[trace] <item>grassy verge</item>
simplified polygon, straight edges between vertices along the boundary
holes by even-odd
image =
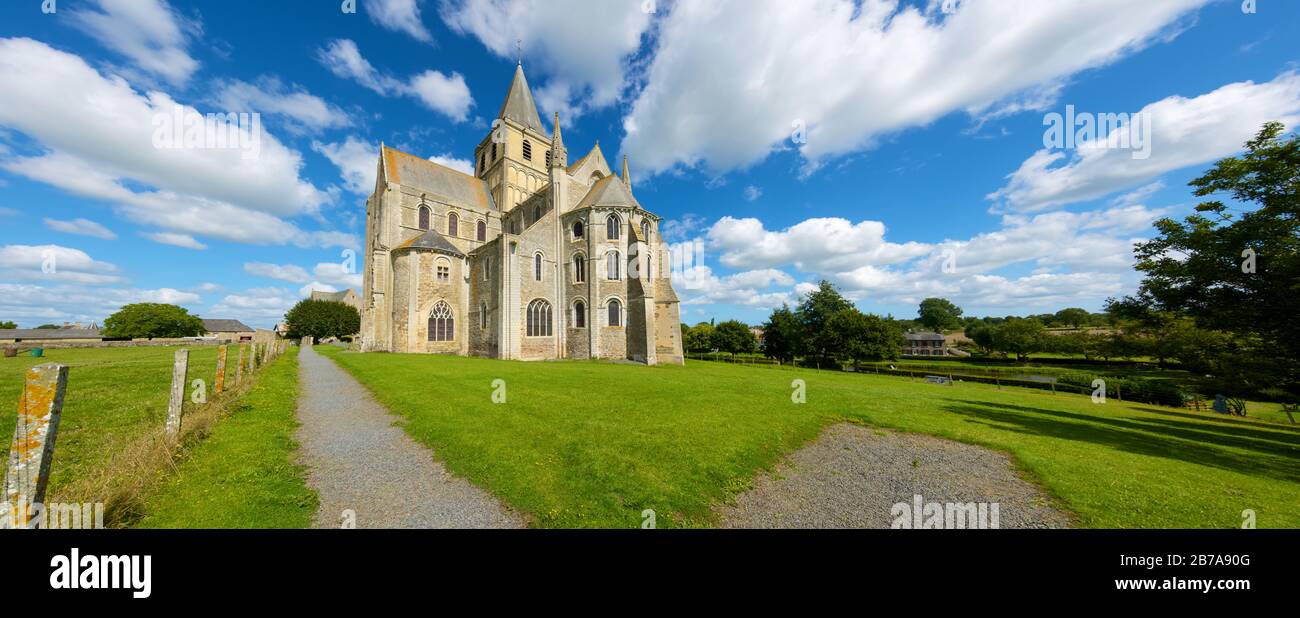
[[[294,462],[297,445],[293,438],[298,390],[297,348],[293,348],[260,375],[256,383],[233,407],[232,415],[214,427],[206,439],[191,448],[175,472],[158,491],[145,500],[142,509],[144,516],[135,525],[146,528],[300,528],[309,526],[317,507],[317,495],[305,485],[300,465]]]
[[[656,509],[659,525],[706,526],[715,522],[711,508],[746,488],[754,475],[817,434],[828,423],[845,420],[944,437],[1009,452],[1025,470],[1076,514],[1078,525],[1089,527],[1238,527],[1245,509],[1255,510],[1260,527],[1300,527],[1300,431],[1290,427],[1111,400],[1099,406],[1084,397],[968,383],[943,387],[893,377],[795,369],[780,370],[698,362],[680,368],[580,362],[524,363],[460,357],[351,353],[323,346],[318,348],[367,385],[386,406],[406,420],[405,428],[457,473],[484,487],[532,518],[534,525],[552,527],[637,527],[642,509]],[[807,382],[807,404],[791,403],[791,381],[797,378]],[[495,379],[507,381],[507,404],[491,403]]]
[[[164,428],[175,347],[141,347],[134,348],[46,349],[44,359],[25,356],[0,359],[0,458],[7,458],[26,369],[34,365],[53,362],[69,365],[69,377],[52,466],[49,493],[50,501],[97,502],[96,495],[85,494],[84,481],[106,465],[109,460],[150,434]],[[217,349],[213,346],[190,347],[188,376],[191,380],[206,379],[210,395],[215,372]],[[189,415],[199,408],[186,397],[184,414]],[[237,349],[231,346],[230,357],[237,357]],[[228,359],[229,371],[233,369],[234,361]]]

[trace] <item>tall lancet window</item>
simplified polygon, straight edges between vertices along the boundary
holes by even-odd
[[[543,256],[540,252],[535,254],[534,259],[534,273],[536,281],[542,281],[543,271]]]
[[[526,330],[527,336],[542,337],[548,337],[552,335],[552,315],[550,303],[541,299],[531,301],[527,308],[526,323]]]
[[[454,213],[448,214],[448,235],[452,237],[458,236],[458,224],[459,220],[457,215]]]
[[[481,242],[486,241],[487,229],[486,221],[480,220],[477,223],[477,240]]]
[[[620,219],[615,215],[610,214],[606,222],[607,240],[618,240],[620,237]]]
[[[607,255],[606,275],[608,280],[617,280],[621,279],[621,262],[619,252],[615,251],[611,251]]]
[[[430,220],[431,210],[426,206],[419,207],[418,224],[419,229],[426,230],[430,229]]]
[[[622,326],[622,312],[620,300],[614,299],[609,301],[607,308],[607,325],[613,327]]]

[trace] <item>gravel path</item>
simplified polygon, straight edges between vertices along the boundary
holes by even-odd
[[[1019,477],[1008,457],[989,449],[926,436],[891,432],[849,424],[838,424],[827,429],[819,438],[778,465],[771,474],[759,476],[751,490],[737,497],[736,504],[717,508],[724,528],[891,528],[897,514],[908,520],[914,510],[915,495],[921,495],[923,504],[938,503],[947,509],[946,503],[987,503],[985,523],[991,528],[992,503],[998,503],[998,528],[1068,528],[1070,517],[1054,508],[1050,499],[1040,489]],[[917,516],[923,525],[927,514],[924,505]],[[908,508],[890,513],[901,502]]]
[[[345,509],[354,511],[356,528],[497,528],[522,527],[523,521],[487,492],[449,473],[442,464],[433,460],[431,451],[417,443],[393,423],[399,420],[374,400],[366,389],[347,373],[309,347],[304,347],[299,354],[301,389],[297,415],[302,424],[296,434],[302,453],[302,462],[308,466],[307,483],[320,494],[320,506],[313,525],[320,528],[340,527]]]

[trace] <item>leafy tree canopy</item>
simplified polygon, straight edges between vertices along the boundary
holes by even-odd
[[[120,338],[172,338],[197,336],[205,332],[202,322],[199,317],[190,315],[186,309],[172,304],[150,303],[137,303],[124,306],[105,320],[101,332],[105,337]]]
[[[918,314],[920,323],[927,329],[937,332],[959,328],[962,324],[961,319],[962,309],[945,298],[927,298],[920,303]]]
[[[360,315],[354,307],[344,302],[306,299],[298,302],[285,316],[289,338],[298,339],[308,336],[321,340],[332,337],[339,338],[352,336],[360,331]]]

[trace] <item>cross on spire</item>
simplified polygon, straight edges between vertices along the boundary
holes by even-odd
[[[517,65],[522,67],[522,40],[517,38],[516,43],[516,47]]]

